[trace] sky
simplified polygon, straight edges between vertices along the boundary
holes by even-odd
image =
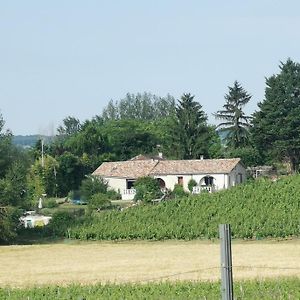
[[[192,93],[208,115],[210,125],[217,122],[211,114],[222,108],[225,102],[224,97],[236,79],[253,97],[245,108],[246,113],[250,114],[257,110],[257,103],[264,99],[265,78],[279,72],[279,64],[289,58],[300,63],[300,1],[252,0],[200,1],[184,0],[125,0],[96,1],[56,0],[47,1],[33,0],[0,0],[0,111],[6,123],[4,128],[9,128],[15,135],[44,134],[48,135],[55,134],[57,128],[67,116],[77,117],[81,122],[100,114],[110,99],[117,100],[123,98],[127,93],[150,92],[159,96],[164,96],[169,93],[177,99],[184,93]]]

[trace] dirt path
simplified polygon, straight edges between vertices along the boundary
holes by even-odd
[[[130,242],[114,243],[105,242],[66,244],[36,245],[30,246],[8,246],[0,247],[0,285],[21,286],[47,284],[60,284],[74,282],[86,283],[105,282],[143,282],[165,280],[216,280],[220,278],[219,262],[220,248],[218,241],[213,242],[207,241],[168,241],[166,242]],[[232,247],[234,268],[233,273],[235,279],[272,277],[273,276],[300,276],[300,239],[290,241],[254,241],[248,242],[238,241],[234,242]]]

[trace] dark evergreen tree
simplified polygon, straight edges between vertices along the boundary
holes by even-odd
[[[209,130],[206,121],[207,121],[207,117],[203,110],[201,105],[198,102],[194,101],[194,97],[189,93],[182,95],[176,108],[176,113],[174,125],[172,128],[173,132],[173,137],[174,149],[178,154],[178,158],[187,159],[199,158],[201,154],[202,155],[208,156],[208,148]]]
[[[235,81],[233,87],[229,87],[229,93],[224,96],[226,101],[223,107],[223,109],[218,111],[214,114],[215,118],[223,121],[217,127],[222,131],[226,132],[226,145],[234,149],[247,146],[249,143],[249,130],[250,124],[249,122],[251,118],[250,116],[246,116],[243,111],[243,107],[250,101],[251,97],[243,88],[237,81]]]
[[[281,72],[266,79],[265,99],[258,104],[259,110],[253,114],[253,126],[252,131],[253,139],[260,152],[265,158],[266,161],[282,160],[288,160],[291,166],[291,170],[295,172],[299,170],[300,154],[300,68],[300,64],[288,59],[286,63],[281,63],[279,67]]]

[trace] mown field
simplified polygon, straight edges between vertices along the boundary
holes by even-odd
[[[184,241],[166,241],[92,242],[70,241],[66,240],[65,243],[0,247],[0,286],[23,287],[37,285],[64,285],[74,283],[88,284],[101,283],[141,283],[158,282],[166,280],[171,281],[218,281],[220,277],[220,244],[218,240],[212,241],[204,240]],[[233,264],[234,280],[240,280],[262,278],[268,278],[300,276],[300,240],[295,239],[282,241],[236,241],[232,242]]]
[[[116,211],[100,213],[88,219],[77,227],[68,228],[66,235],[73,239],[90,240],[124,240],[140,239],[154,240],[177,239],[189,240],[206,238],[210,239],[218,237],[218,225],[222,223],[230,223],[234,238],[258,239],[270,237],[274,238],[300,235],[300,175],[281,178],[275,182],[265,179],[255,181],[213,194],[207,194],[169,201],[156,205],[134,207],[121,212]]]
[[[220,282],[181,282],[173,283],[165,282],[163,283],[139,284],[121,284],[123,285],[113,284],[102,285],[100,284],[83,286],[81,285],[73,285],[60,287],[55,285],[50,286],[22,289],[0,288],[0,299],[15,300],[27,300],[44,299],[51,300],[62,299],[91,300],[108,299],[112,300],[117,299],[184,299],[203,299],[208,300],[220,299]],[[300,299],[300,278],[282,278],[274,280],[260,280],[236,282],[234,285],[234,295],[235,299],[267,300],[282,299],[293,300]]]

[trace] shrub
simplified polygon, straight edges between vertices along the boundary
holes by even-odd
[[[121,199],[121,195],[120,193],[115,191],[116,190],[108,190],[106,193],[108,199],[113,200],[119,200]]]
[[[76,214],[72,211],[58,211],[53,214],[52,220],[51,218],[48,228],[48,229],[53,235],[58,236],[63,236],[67,230],[69,228],[73,225],[75,224]]]
[[[100,209],[109,207],[111,204],[111,202],[106,194],[98,193],[93,195],[92,195],[89,201],[88,202],[88,208],[91,210],[96,209]]]
[[[193,191],[193,187],[197,186],[197,183],[194,179],[190,179],[188,183],[188,188],[191,193]]]
[[[99,193],[105,194],[107,191],[107,183],[105,182],[103,178],[98,177],[94,176],[89,176],[89,177],[83,180],[80,187],[80,191],[81,199],[87,201],[88,201],[91,199],[92,195]]]
[[[180,198],[188,196],[188,195],[187,191],[186,193],[182,185],[178,184],[175,184],[174,188],[171,194],[176,198]]]
[[[157,179],[147,176],[144,177],[140,177],[134,184],[134,186],[136,190],[136,194],[134,198],[135,201],[140,200],[146,203],[152,202],[151,201],[151,200],[162,197],[162,193],[158,182]]]
[[[55,199],[51,198],[49,199],[47,199],[43,201],[43,207],[46,208],[53,208],[58,207],[58,204]]]

